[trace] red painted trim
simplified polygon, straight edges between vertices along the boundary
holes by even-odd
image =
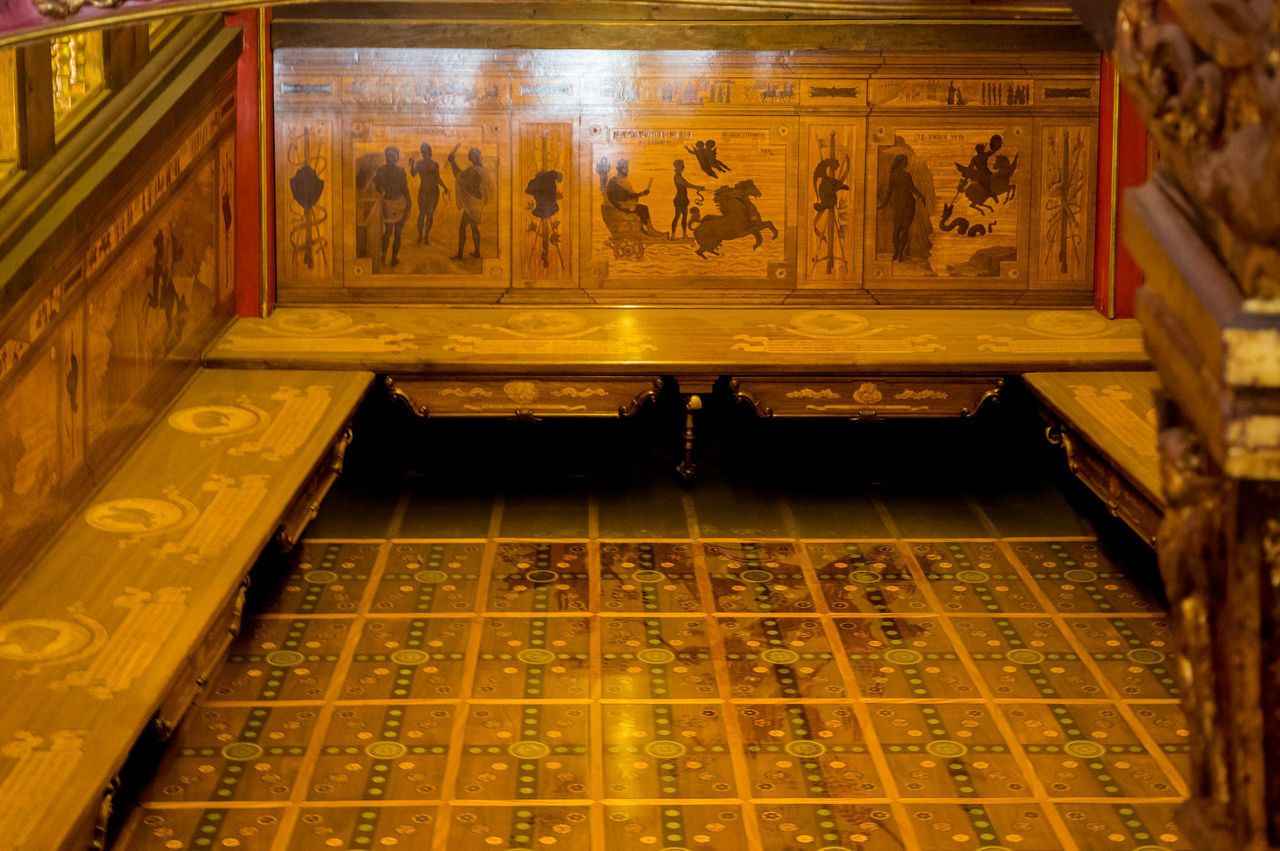
[[[1143,185],[1147,181],[1149,170],[1148,148],[1149,140],[1145,124],[1128,94],[1122,91],[1120,109],[1120,148],[1118,162],[1118,190],[1120,194],[1121,216],[1124,208],[1126,190]],[[1133,317],[1136,291],[1144,281],[1140,267],[1123,244],[1119,244],[1116,263],[1115,312],[1116,317]]]
[[[265,258],[267,285],[267,313],[273,311],[276,303],[275,198],[274,113],[274,65],[270,37],[273,12],[268,8],[265,12],[266,31],[263,35],[266,41],[265,93],[267,122],[264,129],[265,141],[263,148],[268,154],[266,177],[262,190],[265,194],[265,210],[270,211],[263,222],[266,233],[266,245],[270,247]]]
[[[1111,184],[1113,135],[1114,84],[1114,67],[1104,55],[1101,60],[1096,199],[1094,278],[1095,308],[1104,315],[1109,313],[1110,285],[1110,234],[1112,226]]]
[[[243,49],[237,66],[236,117],[236,211],[235,270],[237,314],[241,316],[259,316],[262,311],[261,279],[262,275],[262,192],[266,195],[267,209],[274,209],[273,164],[268,162],[268,180],[264,187],[261,173],[259,113],[258,11],[250,10],[226,15],[226,24],[243,27]],[[268,312],[274,307],[275,252],[267,252]],[[267,64],[267,115],[272,116],[270,47],[268,43]],[[274,220],[269,216],[265,224],[267,231],[267,245],[274,245]],[[272,150],[272,126],[267,122],[267,151]],[[269,40],[270,11],[267,16]]]
[[[253,10],[226,15],[227,25],[243,27],[243,48],[237,67],[236,94],[235,263],[236,301],[237,313],[241,316],[256,316],[260,314],[260,236],[258,225],[260,216],[259,173],[258,99],[257,14]]]
[[[1116,169],[1118,201],[1122,209],[1124,189],[1144,184],[1148,175],[1147,134],[1145,126],[1127,93],[1121,90],[1118,135],[1113,136],[1114,88],[1114,66],[1104,55],[1101,66],[1101,89],[1099,131],[1095,259],[1095,305],[1099,312],[1108,313],[1113,306],[1109,304],[1111,289],[1111,255],[1113,217],[1111,208],[1112,156],[1113,138],[1117,143]],[[1117,238],[1116,245],[1114,316],[1132,318],[1135,292],[1142,282],[1141,270]],[[1117,227],[1120,218],[1114,217]]]

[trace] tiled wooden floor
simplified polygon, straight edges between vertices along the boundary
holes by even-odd
[[[1181,795],[1189,742],[1173,683],[1166,616],[1052,493],[1037,511],[1005,494],[875,492],[782,499],[745,493],[713,479],[689,492],[670,487],[620,493],[573,482],[551,492],[443,496],[411,483],[402,489],[351,484],[335,497],[282,579],[259,578],[260,602],[220,677],[180,730],[118,847],[130,849],[593,849],[597,851],[918,849],[1191,851],[1171,819]]]

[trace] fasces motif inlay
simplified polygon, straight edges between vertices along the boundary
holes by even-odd
[[[0,746],[0,764],[9,763],[8,770],[0,781],[0,851],[19,851],[23,849],[53,800],[46,790],[60,788],[71,778],[83,754],[85,735],[81,730],[59,730],[45,738],[28,731],[18,731],[11,740]]]

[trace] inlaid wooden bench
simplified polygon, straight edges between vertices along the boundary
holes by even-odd
[[[0,608],[0,850],[102,847],[113,782],[134,743],[152,726],[162,736],[174,727],[219,662],[238,625],[248,570],[274,535],[291,546],[339,471],[352,417],[374,376],[362,371],[201,370],[78,514],[65,527]]]
[[[837,417],[860,419],[970,415],[1000,390],[1007,376],[1033,371],[1146,368],[1140,330],[1134,320],[1108,320],[1091,309],[986,309],[572,306],[382,307],[352,305],[340,307],[285,307],[266,318],[238,318],[206,353],[207,366],[368,369],[386,376],[387,385],[419,415],[537,417],[630,415],[665,385],[683,397],[686,409],[682,474],[691,472],[694,414],[701,406],[700,397],[719,387],[764,417]]]
[[[1109,509],[1149,542],[1154,542],[1164,507],[1157,449],[1157,427],[1153,396],[1159,385],[1155,372],[1057,372],[1025,374],[1026,384],[1044,406],[1050,440],[1065,449],[1070,470],[1103,500]]]

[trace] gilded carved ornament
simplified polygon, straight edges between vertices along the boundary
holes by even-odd
[[[41,14],[52,18],[63,19],[76,14],[85,4],[99,9],[114,8],[123,5],[126,0],[33,0],[34,5]]]
[[[1141,113],[1159,141],[1163,157],[1186,193],[1212,218],[1230,230],[1217,233],[1219,247],[1247,297],[1280,298],[1280,164],[1280,3],[1275,0],[1123,0],[1119,13],[1115,57],[1118,68]]]

